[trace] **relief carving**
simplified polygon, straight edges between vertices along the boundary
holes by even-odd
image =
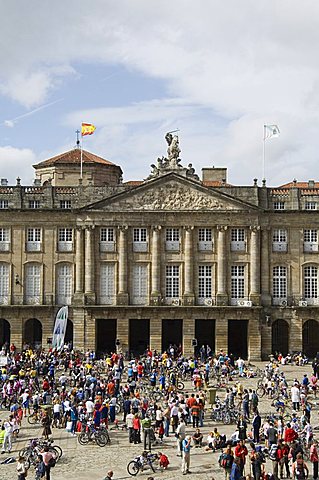
[[[130,201],[126,202],[126,206],[134,209],[135,210],[193,210],[216,209],[223,209],[224,205],[216,199],[211,198],[202,193],[174,183],[170,183],[162,187],[159,187],[155,190],[149,191],[139,196],[137,203],[134,198]]]

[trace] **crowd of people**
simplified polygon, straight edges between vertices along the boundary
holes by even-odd
[[[319,360],[313,362],[313,375],[304,374],[300,380],[295,379],[292,385],[288,384],[282,369],[285,364],[280,356],[271,360],[265,369],[261,383],[270,400],[276,391],[278,403],[273,416],[261,415],[259,411],[260,400],[257,388],[245,388],[245,378],[252,379],[253,371],[241,357],[237,359],[221,351],[215,356],[208,347],[202,346],[197,356],[186,358],[179,349],[173,346],[161,354],[148,348],[144,356],[127,361],[119,351],[98,360],[94,351],[76,352],[69,347],[59,352],[51,349],[37,351],[30,348],[18,353],[13,343],[7,350],[7,364],[1,368],[1,402],[11,410],[3,423],[0,438],[2,453],[11,455],[12,442],[23,425],[23,417],[36,416],[43,426],[42,436],[48,440],[54,428],[66,428],[74,438],[86,424],[92,422],[95,428],[127,428],[127,444],[144,444],[144,451],[148,451],[155,446],[159,449],[172,435],[176,440],[176,455],[181,458],[181,471],[183,475],[191,474],[191,448],[201,449],[205,452],[223,451],[219,459],[219,466],[225,474],[225,479],[235,480],[248,474],[259,480],[266,475],[266,457],[272,462],[272,480],[293,476],[298,480],[303,480],[308,473],[308,467],[303,457],[306,451],[313,466],[313,479],[318,478],[318,453],[311,420],[311,406],[308,395],[316,396]],[[212,427],[208,414],[207,389],[215,376],[223,376],[228,386],[219,392],[225,392],[224,404],[231,409],[238,405],[241,413],[234,428],[233,434],[227,437],[218,425]],[[50,479],[51,462],[50,453],[44,448],[40,455],[36,475]],[[26,478],[26,467],[22,458],[18,458],[17,469],[20,480]],[[166,470],[170,463],[168,456],[158,453],[159,467]],[[287,421],[282,413],[287,404],[293,413],[291,421]],[[178,382],[182,379],[188,388],[180,387]],[[207,435],[202,430],[211,427]],[[110,470],[108,477],[114,476]]]

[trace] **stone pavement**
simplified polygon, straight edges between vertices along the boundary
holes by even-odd
[[[111,445],[102,448],[95,445],[82,446],[78,443],[77,438],[62,430],[53,429],[53,436],[55,443],[61,446],[64,452],[63,457],[52,471],[51,480],[102,480],[110,468],[114,471],[114,480],[133,479],[126,471],[127,463],[142,451],[141,445],[129,445],[127,437],[127,433],[120,430],[111,431]],[[206,452],[205,448],[199,449],[193,448],[191,452],[191,474],[185,477],[201,480],[220,480],[224,479],[224,472],[218,465],[219,453]],[[177,480],[184,479],[180,471],[181,459],[176,454],[176,444],[175,437],[171,435],[162,446],[154,448],[154,452],[162,450],[169,457],[170,463],[167,471],[153,473],[148,469],[137,475],[142,480],[146,480],[149,475],[154,476],[155,480],[161,479],[166,480],[172,479]],[[26,445],[28,440],[41,435],[41,429],[30,425],[24,420],[23,426],[17,442],[14,445],[13,456],[16,456],[18,451]],[[202,431],[205,439],[212,427],[217,426],[221,433],[226,433],[227,437],[235,431],[235,425],[228,426],[215,424],[209,420],[210,415],[208,410]],[[286,366],[282,367],[290,384],[293,378],[301,379],[304,373],[310,373],[312,368],[308,365],[304,367]],[[0,465],[0,480],[17,479],[16,464],[10,465]],[[262,399],[260,403],[261,415],[271,410],[268,400]],[[251,388],[256,386],[256,379],[243,379],[244,387]],[[318,406],[312,413],[312,425],[318,425]],[[28,480],[34,479],[34,471],[32,467],[28,474]],[[7,412],[1,410],[0,415],[1,421],[6,417]],[[188,425],[186,433],[193,434],[193,429]],[[267,471],[271,471],[271,462],[267,462]],[[219,394],[222,399],[225,391],[223,388]],[[258,363],[259,367],[263,368],[264,363]]]

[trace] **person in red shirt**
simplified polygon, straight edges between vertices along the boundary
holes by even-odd
[[[144,370],[144,367],[142,363],[140,361],[137,366],[137,368],[138,378],[142,378]]]
[[[141,443],[141,439],[140,435],[141,423],[138,415],[137,412],[134,416],[133,421],[133,427],[134,437],[133,435],[134,440],[134,444]]]
[[[160,452],[158,453],[159,459],[159,463],[160,467],[166,470],[170,462],[169,463],[168,457],[164,454]]]
[[[319,443],[315,440],[313,444],[311,445],[310,450],[310,460],[313,465],[313,479],[317,480],[318,478],[318,461],[319,459],[317,446],[318,444]]]
[[[236,456],[239,460],[239,464],[241,476],[243,476],[243,472],[246,460],[246,456],[248,455],[248,451],[246,446],[244,440],[240,440],[237,444],[234,450],[234,455],[236,459]]]
[[[290,423],[287,423],[287,428],[285,429],[284,436],[284,442],[289,443],[291,443],[298,438],[298,433],[292,428]]]

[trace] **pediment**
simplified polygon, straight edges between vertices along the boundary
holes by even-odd
[[[166,177],[146,182],[139,186],[88,206],[87,208],[96,210],[117,211],[205,211],[234,211],[252,209],[256,209],[257,207],[220,192],[206,187],[197,182],[188,179],[180,178],[176,175],[167,175]]]

